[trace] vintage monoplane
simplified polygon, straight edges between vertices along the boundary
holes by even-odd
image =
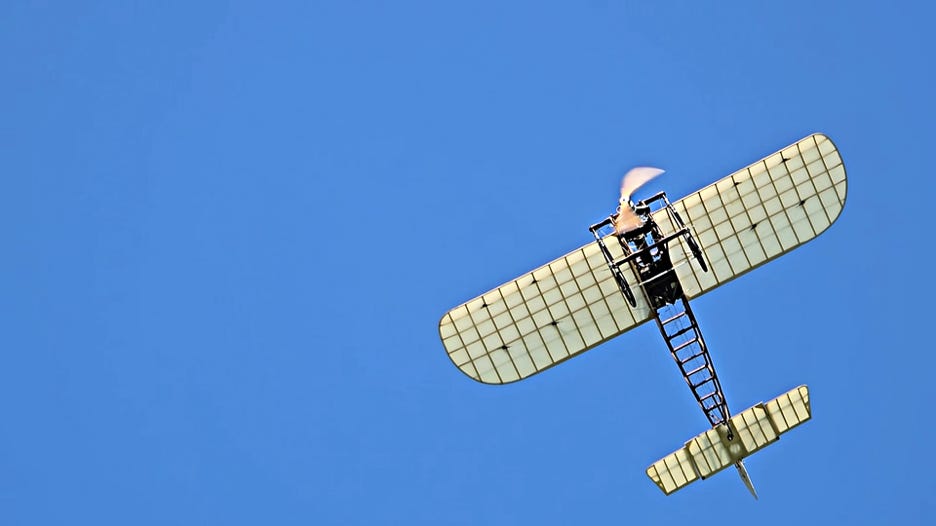
[[[686,442],[682,448],[652,464],[646,472],[666,495],[734,464],[751,495],[757,496],[742,460],[778,439],[780,435],[811,418],[808,389],[804,385],[732,416],[689,301],[796,248],[825,231],[839,217],[846,199],[846,172],[834,143],[823,134],[813,134],[673,203],[662,192],[634,203],[629,199],[636,189],[663,171],[654,168],[638,167],[625,176],[617,212],[590,227],[594,241],[447,312],[440,321],[440,336],[451,361],[470,378],[488,384],[504,384],[527,378],[653,319],[711,428]]]

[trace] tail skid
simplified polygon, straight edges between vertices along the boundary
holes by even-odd
[[[742,460],[740,460],[734,464],[743,482],[749,491],[756,500],[758,500],[758,496],[744,464]]]

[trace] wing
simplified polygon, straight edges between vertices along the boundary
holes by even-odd
[[[709,272],[702,272],[696,263],[689,264],[683,243],[671,243],[671,257],[686,295],[692,299],[788,252],[814,238],[827,229],[839,216],[845,203],[847,186],[845,168],[836,147],[829,138],[821,134],[813,134],[676,202],[674,206],[684,221],[690,223],[710,268]],[[654,213],[654,218],[665,232],[675,230],[664,210]]]
[[[449,357],[462,372],[481,383],[501,384],[523,379],[602,343],[652,318],[651,308],[639,293],[636,308],[631,308],[622,295],[597,244],[593,242],[451,310],[442,317],[439,328],[441,338]],[[624,255],[617,243],[607,243],[614,257],[619,258]],[[637,283],[636,278],[628,267],[624,275],[629,283]]]

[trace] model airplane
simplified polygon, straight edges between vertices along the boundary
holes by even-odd
[[[589,228],[596,240],[449,311],[441,318],[439,332],[449,357],[461,371],[478,382],[504,384],[524,379],[611,339],[653,318],[691,391],[712,428],[685,443],[683,447],[651,465],[646,473],[667,495],[691,483],[734,465],[753,497],[758,498],[742,459],[777,440],[780,435],[811,418],[808,390],[805,385],[732,416],[689,301],[788,252],[821,234],[840,216],[846,197],[846,172],[841,158],[831,139],[815,133],[678,201],[670,202],[664,191],[633,204],[630,198],[639,187],[663,171],[647,167],[634,168],[624,179],[617,211]]]

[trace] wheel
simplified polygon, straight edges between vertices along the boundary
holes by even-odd
[[[702,255],[701,251],[699,247],[692,237],[688,237],[687,240],[691,251],[696,260],[699,262],[700,266],[704,272],[708,271],[707,265]]]
[[[636,300],[629,286],[624,282],[623,287],[624,295],[628,302],[632,307],[636,307]]]
[[[680,227],[684,227],[686,225],[685,224],[676,210],[673,207],[672,212],[677,222]]]
[[[630,305],[633,307],[636,307],[636,300],[631,290],[623,276],[618,272],[614,272],[614,276],[618,284],[620,289]]]

